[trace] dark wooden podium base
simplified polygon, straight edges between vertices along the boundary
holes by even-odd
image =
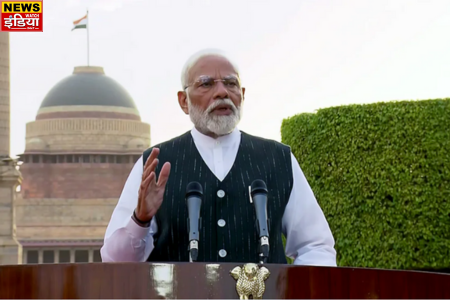
[[[239,299],[236,289],[236,280],[230,275],[230,271],[240,264],[214,264],[192,263],[159,264],[141,263],[92,263],[90,264],[63,264],[0,266],[0,298],[17,299],[38,298],[42,299],[81,298],[85,299],[114,298],[144,298],[148,299],[163,298],[224,298]],[[285,298],[385,298],[395,299],[404,298],[450,298],[450,274],[422,272],[349,268],[315,267],[284,265],[267,265],[271,276],[265,281],[266,289],[263,299]]]

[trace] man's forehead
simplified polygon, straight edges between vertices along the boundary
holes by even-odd
[[[229,60],[223,57],[219,56],[206,56],[199,59],[191,68],[189,74],[191,78],[201,76],[199,75],[219,76],[237,75],[235,68]]]

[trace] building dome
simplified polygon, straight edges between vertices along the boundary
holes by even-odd
[[[27,123],[26,132],[26,145],[24,155],[25,161],[34,159],[38,161],[50,160],[60,162],[62,157],[52,157],[61,155],[70,160],[70,156],[88,155],[82,160],[99,159],[105,161],[106,156],[116,156],[120,158],[111,158],[111,161],[121,160],[132,161],[135,155],[141,155],[143,150],[149,147],[150,141],[150,124],[142,122],[137,108],[131,96],[119,83],[105,75],[102,67],[83,66],[74,68],[73,74],[58,82],[48,93],[42,102],[36,116],[35,121]],[[30,156],[42,155],[39,159]],[[100,154],[100,158],[92,158]]]
[[[81,67],[75,67],[73,74],[63,79],[52,88],[45,97],[41,104],[40,109],[58,106],[104,106],[129,108],[138,110],[131,96],[120,84],[110,77],[106,76],[102,67],[83,66]]]

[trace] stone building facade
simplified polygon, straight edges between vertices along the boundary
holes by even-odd
[[[21,184],[21,176],[15,161],[10,158],[10,82],[9,33],[5,32],[0,32],[0,221],[0,265],[5,264],[16,264],[22,262],[22,248],[16,239],[15,216],[15,203],[17,195],[16,188]]]
[[[42,102],[35,120],[26,124],[26,144],[24,153],[20,155],[20,171],[22,178],[19,197],[15,201],[15,221],[10,223],[16,227],[16,240],[20,243],[22,250],[18,263],[45,263],[93,262],[101,261],[100,252],[106,227],[131,169],[144,150],[150,146],[150,125],[141,121],[140,115],[132,98],[121,85],[105,74],[102,67],[83,66],[74,68],[73,74],[63,79],[50,90]]]

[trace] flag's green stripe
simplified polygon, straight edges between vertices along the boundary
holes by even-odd
[[[72,30],[83,28],[86,28],[86,24],[82,24],[84,25],[76,25]]]

